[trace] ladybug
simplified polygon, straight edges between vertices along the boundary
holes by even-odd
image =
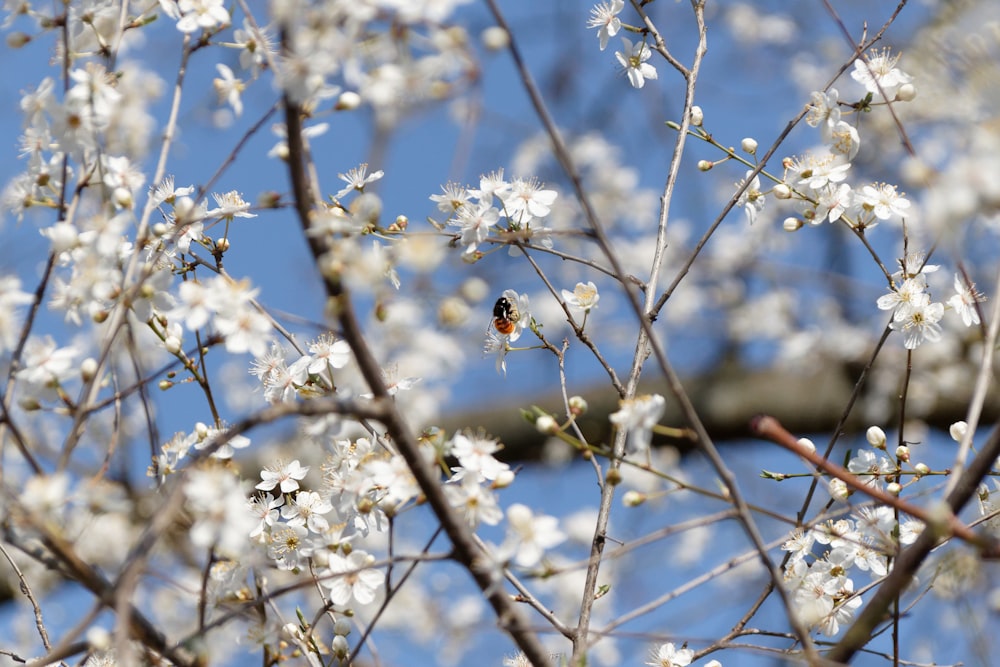
[[[505,296],[501,296],[495,303],[493,309],[493,318],[491,323],[498,333],[505,335],[510,335],[515,331],[516,325],[520,317],[517,307],[513,301]]]

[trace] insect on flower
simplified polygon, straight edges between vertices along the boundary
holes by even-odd
[[[510,335],[515,331],[516,325],[520,318],[520,315],[515,302],[505,296],[501,296],[495,303],[493,309],[493,318],[490,325],[499,333],[503,335]]]

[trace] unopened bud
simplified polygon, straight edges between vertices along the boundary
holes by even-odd
[[[902,488],[898,482],[893,482],[886,485],[886,492],[894,496],[898,496],[901,492]]]
[[[623,495],[622,500],[624,506],[629,507],[636,507],[642,504],[646,501],[647,497],[646,495],[634,490],[630,490]]]
[[[98,364],[96,360],[92,358],[88,358],[81,361],[80,368],[81,376],[84,381],[88,382],[96,376],[98,369]]]
[[[106,651],[110,649],[112,645],[112,639],[111,635],[107,629],[100,627],[92,627],[86,631],[86,640],[90,649],[94,651]]]
[[[757,150],[758,145],[757,141],[752,138],[744,138],[741,142],[741,147],[743,151],[751,155],[755,155]]]
[[[177,355],[181,348],[181,340],[176,336],[171,335],[166,337],[164,341],[165,349],[171,354]]]
[[[497,474],[491,485],[492,489],[499,489],[506,488],[512,484],[515,478],[515,473],[511,470],[507,469],[502,471]]]
[[[706,172],[710,170],[714,167],[714,163],[710,161],[706,160],[700,160],[697,164],[697,168],[701,171]]]
[[[873,426],[866,430],[866,438],[869,444],[870,444],[877,449],[885,449],[886,443],[886,436],[883,430],[877,426]]]
[[[692,106],[690,113],[690,118],[691,124],[697,127],[702,126],[704,117],[703,112],[700,106]]]
[[[499,51],[507,48],[510,43],[510,36],[506,30],[498,26],[492,26],[481,32],[481,39],[484,46],[491,51]]]
[[[914,467],[917,473],[922,476],[930,473],[930,469],[928,465],[922,462],[918,462]]]
[[[833,499],[842,501],[847,499],[849,495],[849,491],[846,483],[839,479],[831,479],[828,485],[829,493]]]
[[[576,395],[569,398],[568,403],[571,413],[575,416],[579,416],[587,412],[589,406],[586,400],[580,396]]]
[[[816,447],[814,443],[810,439],[806,438],[800,438],[798,441],[799,446],[811,453],[815,453]]]
[[[917,88],[911,83],[908,83],[901,85],[897,92],[895,99],[896,101],[905,102],[913,101],[917,94]]]
[[[772,190],[773,195],[778,199],[783,200],[791,199],[792,193],[791,187],[784,183],[778,183]]]
[[[968,424],[964,421],[959,421],[952,424],[949,428],[949,434],[954,441],[959,442],[963,439],[968,429]]]
[[[908,446],[904,445],[899,445],[896,449],[895,453],[898,460],[908,462],[910,458],[910,452]]]
[[[616,468],[612,468],[607,472],[606,479],[607,483],[612,486],[616,486],[622,482],[622,476],[620,470]]]
[[[559,431],[559,427],[555,419],[548,415],[541,415],[536,419],[535,424],[537,430],[544,434],[553,434]]]
[[[783,222],[783,229],[787,232],[795,232],[804,227],[805,223],[801,219],[794,217],[787,217]]]
[[[341,663],[349,656],[350,648],[346,638],[342,635],[335,635],[331,642],[331,652]],[[314,654],[310,654],[311,657]]]
[[[8,34],[6,41],[8,48],[17,49],[23,47],[31,41],[31,36],[22,32],[16,32]]]
[[[351,91],[345,91],[339,96],[334,110],[351,110],[355,109],[361,105],[362,99],[358,93]]]

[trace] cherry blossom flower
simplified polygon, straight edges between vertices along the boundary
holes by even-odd
[[[255,488],[264,491],[272,491],[277,485],[282,493],[290,493],[299,489],[299,480],[303,479],[309,470],[309,466],[302,467],[297,459],[286,465],[280,462],[272,467],[262,470],[260,474],[262,481],[257,484]]]
[[[430,195],[429,199],[437,204],[438,210],[451,215],[463,208],[469,202],[470,198],[473,194],[465,187],[453,182],[450,182],[442,186],[442,194],[436,195]]]
[[[483,356],[496,355],[496,360],[495,364],[497,373],[505,376],[507,371],[506,362],[506,356],[509,350],[507,336],[501,335],[490,329],[486,335],[484,346]]]
[[[815,224],[819,224],[826,220],[834,223],[853,207],[854,197],[850,184],[842,183],[838,185],[829,184],[817,193],[817,204],[815,208],[815,215],[811,221]]]
[[[177,9],[180,13],[180,19],[177,24],[178,30],[185,33],[195,32],[199,29],[213,30],[218,27],[228,25],[230,21],[230,16],[224,5],[223,0],[178,0]],[[166,0],[160,0],[160,6],[163,7],[170,3]]]
[[[788,161],[787,169],[789,178],[795,185],[809,188],[815,191],[822,189],[830,183],[838,183],[846,179],[851,164],[833,155],[817,156],[809,155],[804,158]]]
[[[883,182],[864,186],[857,195],[859,203],[864,210],[871,212],[878,220],[887,220],[893,217],[902,219],[911,205],[909,201],[897,193],[895,186]]]
[[[603,2],[591,8],[591,16],[588,20],[588,28],[599,28],[598,34],[601,52],[605,50],[610,37],[617,35],[621,27],[621,22],[617,15],[624,9],[624,0],[612,0],[608,2]]]
[[[444,490],[450,504],[464,519],[468,526],[474,528],[481,524],[492,525],[498,524],[503,517],[503,513],[499,506],[496,494],[488,487],[480,483],[476,476],[468,475],[463,477],[455,483],[445,485]]]
[[[258,523],[246,508],[246,495],[243,486],[235,475],[221,468],[191,469],[184,484],[184,489],[187,505],[194,522],[189,531],[190,538],[195,546],[204,549],[214,549],[218,555],[229,558],[239,558],[247,550],[248,536]]]
[[[893,310],[893,321],[900,321],[908,318],[914,309],[923,307],[929,303],[931,297],[925,292],[926,286],[926,280],[921,276],[906,280],[900,285],[878,299],[876,304],[880,310]]]
[[[17,307],[33,302],[33,297],[20,289],[21,283],[20,279],[14,276],[1,276],[0,281],[0,353],[13,349],[17,343],[17,339],[19,335],[20,319],[17,315]]]
[[[508,530],[504,543],[500,548],[501,554],[513,554],[513,562],[522,567],[533,567],[541,561],[545,551],[560,544],[566,539],[566,535],[559,529],[558,518],[546,515],[535,515],[529,507],[516,502],[507,509]]]
[[[219,217],[231,220],[235,217],[252,218],[258,215],[250,212],[249,211],[251,205],[243,199],[242,194],[234,190],[221,194],[213,193],[213,197],[218,205],[218,208],[207,211],[206,215],[209,217]]]
[[[29,338],[24,348],[22,363],[23,367],[16,372],[16,377],[34,391],[43,391],[57,387],[77,373],[72,361],[79,353],[75,347],[69,346],[60,348],[49,335],[43,338],[33,337]]]
[[[241,115],[243,108],[241,95],[246,86],[242,80],[236,78],[231,68],[223,64],[217,64],[216,67],[220,77],[213,79],[213,85],[218,96],[219,101],[228,103],[237,117]]]
[[[476,252],[479,244],[483,243],[493,228],[498,223],[501,211],[490,204],[477,203],[464,206],[457,210],[456,216],[452,224],[461,228],[460,242],[465,248],[465,254],[470,255]]]
[[[854,69],[850,75],[853,79],[864,86],[867,92],[877,95],[884,94],[888,100],[893,100],[901,87],[912,82],[912,77],[896,67],[901,54],[892,54],[888,48],[882,50],[876,50],[869,53],[867,59],[859,58],[854,62]]]
[[[828,92],[816,91],[812,92],[809,110],[805,119],[806,123],[812,127],[819,127],[822,141],[828,144],[831,140],[833,129],[841,119],[841,113],[839,107],[839,91],[835,88],[831,88]]]
[[[749,185],[743,191],[737,200],[736,205],[743,207],[749,223],[754,224],[758,213],[763,210],[765,203],[765,198],[763,194],[760,190],[760,180],[759,175],[755,175]],[[753,172],[753,170],[747,170],[745,179],[736,184],[737,189],[742,188],[746,181]]]
[[[348,605],[352,599],[361,604],[367,604],[374,601],[376,591],[384,582],[384,575],[381,571],[369,568],[375,559],[369,554],[361,550],[354,550],[346,557],[336,554],[330,556],[328,568],[321,573],[323,585],[330,590],[330,601],[337,605]]]
[[[678,648],[672,643],[668,643],[663,644],[651,651],[650,658],[645,664],[654,667],[685,667],[690,664],[694,657],[694,653],[691,649],[683,648]]]
[[[895,467],[887,457],[872,450],[862,449],[848,463],[848,470],[858,476],[861,481],[870,486],[879,486],[883,477],[893,472]]]
[[[633,88],[640,89],[644,87],[646,78],[654,80],[658,78],[657,70],[646,61],[650,59],[652,53],[648,46],[642,42],[632,43],[629,39],[622,37],[623,50],[615,53],[617,59]]]
[[[966,327],[980,324],[980,317],[976,304],[985,300],[985,296],[976,290],[975,284],[965,281],[960,274],[956,273],[954,277],[954,288],[956,293],[945,302],[961,316],[963,323]]]
[[[848,122],[840,120],[831,128],[829,142],[831,152],[836,155],[843,155],[849,160],[853,159],[857,154],[860,148],[860,136],[856,128]]]
[[[634,452],[648,450],[651,443],[653,427],[657,424],[665,409],[665,399],[661,394],[643,395],[622,401],[619,410],[609,416],[610,421],[617,426],[628,430],[629,449]]]
[[[538,181],[533,179],[516,179],[511,182],[509,191],[502,195],[504,210],[508,219],[517,226],[525,226],[535,220],[545,218],[551,211],[551,207],[557,196],[556,190],[543,189]]]
[[[338,178],[346,182],[348,185],[336,193],[334,197],[339,199],[354,191],[363,192],[366,185],[379,180],[384,176],[384,172],[380,170],[375,171],[371,174],[367,174],[368,164],[363,162],[359,167],[351,169],[345,174],[338,174]]]
[[[569,308],[586,313],[597,307],[600,296],[595,284],[590,280],[586,283],[578,282],[574,288],[573,293],[566,290],[561,290],[562,297]]]
[[[323,515],[333,511],[333,505],[321,497],[319,493],[311,491],[300,491],[296,495],[291,504],[283,506],[280,514],[289,526],[304,526],[313,533],[322,533],[329,528],[329,523]]]
[[[942,329],[939,323],[944,313],[944,305],[940,303],[926,303],[912,308],[905,318],[891,322],[890,327],[895,330],[901,330],[904,335],[904,346],[908,349],[916,349],[923,341],[936,342],[941,338]]]
[[[509,465],[496,459],[493,455],[502,448],[499,442],[493,438],[488,438],[482,435],[477,436],[459,432],[454,435],[451,442],[451,454],[458,459],[460,467],[454,468],[455,474],[454,479],[459,480],[467,474],[471,474],[477,481],[488,480],[495,480],[502,473],[509,470]]]
[[[257,524],[248,536],[263,543],[267,541],[267,535],[276,524],[279,517],[279,509],[284,503],[284,496],[280,495],[276,498],[269,493],[252,497],[248,503],[250,511],[254,518],[258,520]]]

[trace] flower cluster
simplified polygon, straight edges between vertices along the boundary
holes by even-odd
[[[911,544],[924,527],[920,522],[910,519],[897,522],[892,507],[862,508],[850,519],[832,520],[805,530],[797,530],[781,547],[790,554],[785,570],[785,584],[792,593],[797,613],[805,625],[817,628],[826,636],[835,636],[844,624],[849,623],[862,602],[850,574],[855,570],[868,573],[873,578],[884,576],[888,570],[888,558],[896,554],[900,544]]]
[[[546,189],[535,179],[514,179],[509,182],[505,180],[502,169],[480,178],[479,188],[464,187],[453,183],[444,186],[442,194],[429,196],[448,217],[446,224],[459,228],[458,243],[464,248],[464,256],[471,261],[478,259],[484,254],[478,249],[492,234],[499,233],[501,238],[493,240],[525,244],[538,243],[551,248],[551,241],[548,236],[549,230],[540,225],[550,214],[557,195],[555,190]]]
[[[903,332],[905,349],[914,349],[924,341],[935,342],[940,340],[942,329],[939,323],[945,313],[946,303],[932,302],[928,287],[927,275],[936,271],[939,266],[926,264],[924,254],[914,253],[900,261],[900,270],[893,274],[889,293],[882,296],[877,300],[878,309],[892,311],[891,329]],[[947,301],[947,307],[955,311],[961,318],[965,326],[979,325],[980,321],[977,304],[986,298],[971,284],[956,272],[953,284],[955,292]]]

